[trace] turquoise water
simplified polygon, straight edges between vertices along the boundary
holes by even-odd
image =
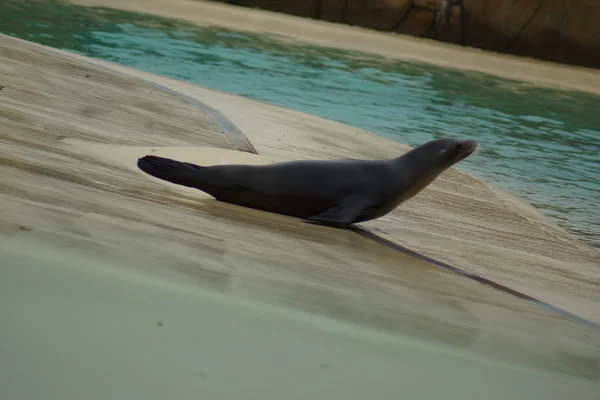
[[[185,23],[151,16],[104,9],[68,6],[52,1],[26,1],[8,0],[0,11],[0,32],[59,48],[199,84],[342,122],[414,146],[434,138],[447,137],[478,140],[484,150],[460,163],[460,167],[476,176],[509,190],[528,201],[558,224],[600,250],[600,96],[540,88],[479,73],[454,71],[423,64],[394,61],[372,55],[288,43],[274,36],[255,35],[221,29],[195,27]]]

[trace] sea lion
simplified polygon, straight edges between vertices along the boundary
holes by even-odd
[[[149,155],[139,158],[137,164],[140,169],[150,175],[166,181],[204,191],[220,201],[269,212],[291,216],[334,227],[346,228],[355,223],[367,221],[383,216],[414,196],[433,181],[444,171],[473,153],[477,147],[477,142],[469,140],[437,139],[426,143],[396,158],[387,160],[361,160],[353,159],[331,160],[305,160],[263,165],[232,165],[198,166],[190,163]]]

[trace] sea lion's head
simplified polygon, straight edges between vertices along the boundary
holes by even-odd
[[[449,166],[455,164],[464,159],[470,155],[477,150],[478,146],[477,142],[473,140],[440,139],[440,140],[432,142],[441,142],[434,144],[442,147],[440,156],[444,157]]]
[[[444,170],[461,161],[474,152],[478,147],[478,143],[473,140],[460,140],[445,138],[430,141],[414,149],[405,155],[412,160],[410,161],[419,163],[430,168]]]
[[[470,155],[477,149],[478,145],[476,141],[470,140],[459,140],[446,138],[431,141],[423,144],[406,153],[402,156],[397,158],[393,162],[399,172],[401,173],[405,183],[409,189],[407,198],[411,197],[428,185],[447,169]]]

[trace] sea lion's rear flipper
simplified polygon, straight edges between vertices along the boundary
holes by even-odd
[[[308,221],[319,223],[325,225],[341,228],[346,228],[353,223],[363,211],[373,205],[371,199],[361,196],[349,196],[344,198],[342,203],[322,213],[307,218]]]
[[[198,177],[206,167],[199,166],[170,159],[156,156],[152,156],[148,155],[138,159],[137,166],[143,171],[150,175],[163,180],[173,183],[189,187],[197,188],[198,181]]]

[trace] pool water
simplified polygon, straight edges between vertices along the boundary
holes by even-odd
[[[6,0],[0,11],[0,32],[54,47],[187,81],[327,118],[364,129],[399,142],[415,146],[435,138],[448,137],[477,140],[484,150],[460,163],[460,168],[478,177],[509,190],[529,202],[556,223],[596,248],[600,247],[600,96],[537,87],[480,73],[456,71],[418,63],[396,61],[373,55],[291,43],[275,36],[257,35],[216,28],[201,28],[187,23],[146,15],[99,8],[89,8],[62,4],[56,1]]]

